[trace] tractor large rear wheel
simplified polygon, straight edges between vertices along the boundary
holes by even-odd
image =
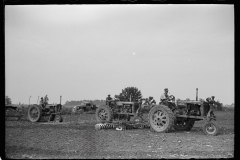
[[[188,131],[192,129],[194,125],[195,121],[193,119],[181,118],[176,118],[174,122],[174,124],[173,128],[178,131]]]
[[[163,105],[156,105],[150,110],[149,115],[149,120],[150,128],[152,131],[159,132],[169,132],[172,127],[173,126],[175,117],[174,116],[172,112],[167,106]]]
[[[96,113],[95,113],[97,121],[102,122],[108,122],[112,120],[112,111],[110,107],[106,105],[101,105],[103,106],[99,106],[96,110]]]
[[[42,111],[41,107],[36,105],[33,105],[29,107],[28,112],[28,119],[32,122],[38,122],[40,119],[42,115]]]

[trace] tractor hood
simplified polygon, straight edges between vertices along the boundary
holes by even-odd
[[[117,105],[121,105],[125,104],[123,105],[127,104],[138,105],[140,103],[136,102],[129,102],[125,101],[127,102],[121,101],[116,102]]]
[[[201,105],[204,103],[202,101],[190,100],[179,100],[178,99],[177,104],[196,104]]]

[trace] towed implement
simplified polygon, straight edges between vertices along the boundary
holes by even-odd
[[[63,121],[63,119],[61,115],[62,110],[61,99],[62,96],[60,96],[60,104],[49,104],[45,105],[43,104],[33,104],[29,106],[28,113],[28,119],[32,122],[38,122],[43,118],[47,117],[48,119],[48,121],[52,121],[61,122]]]
[[[17,117],[17,120],[21,120],[20,119],[23,115],[22,116],[22,111],[20,107],[16,106],[17,105],[7,104],[9,105],[5,105],[5,118],[10,117]]]
[[[88,113],[93,111],[94,113],[96,110],[97,106],[91,102],[87,101],[83,101],[80,105],[77,105],[72,108],[72,113],[77,113],[77,112],[81,113],[88,112]]]
[[[146,125],[150,127],[151,131],[163,133],[169,132],[173,128],[177,131],[190,131],[194,125],[195,121],[201,120],[205,121],[202,127],[203,132],[208,135],[218,135],[219,127],[216,122],[216,117],[213,112],[210,102],[204,102],[196,100],[178,100],[175,104],[174,100],[174,96],[169,96],[168,103],[152,104],[145,106],[138,102],[129,102],[113,101],[106,105],[99,106],[96,111],[96,117],[97,121],[103,124],[105,123],[112,124],[119,126],[139,125],[141,129]],[[145,107],[149,107],[148,121],[144,121],[142,111]]]

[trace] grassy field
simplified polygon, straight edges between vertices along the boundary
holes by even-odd
[[[234,111],[215,111],[215,115],[217,116],[217,122],[221,128],[218,136],[207,136],[201,131],[201,127],[204,121],[197,121],[191,131],[185,132],[179,132],[172,129],[170,133],[160,133],[150,132],[149,128],[141,129],[135,129],[122,131],[118,131],[114,129],[96,131],[94,127],[96,123],[95,114],[81,114],[71,115],[67,114],[63,115],[64,122],[60,123],[56,123],[43,121],[36,123],[30,123],[27,119],[26,113],[18,122],[13,118],[8,118],[5,122],[5,150],[7,158],[14,158],[21,159],[32,158],[37,159],[48,158],[55,159],[68,158],[72,159],[77,158],[83,159],[108,158],[188,158],[230,158],[234,157]],[[147,117],[146,113],[143,117]]]

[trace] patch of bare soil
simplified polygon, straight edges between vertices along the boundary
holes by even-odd
[[[53,123],[45,122],[31,123],[24,117],[17,121],[13,119],[6,120],[5,127],[5,152],[7,158],[15,158],[19,159],[34,158],[49,158],[53,159],[66,158],[85,158],[98,158],[170,158],[230,158],[234,157],[234,111],[229,111],[225,112],[215,111],[215,115],[217,116],[217,122],[221,128],[220,132],[218,136],[206,136],[201,130],[201,126],[205,122],[201,121],[197,121],[191,131],[185,132],[180,132],[173,130],[169,133],[160,133],[150,132],[149,128],[141,129],[135,129],[122,131],[118,131],[114,129],[102,130],[96,131],[94,127],[96,123],[95,114],[65,115],[63,123]]]

